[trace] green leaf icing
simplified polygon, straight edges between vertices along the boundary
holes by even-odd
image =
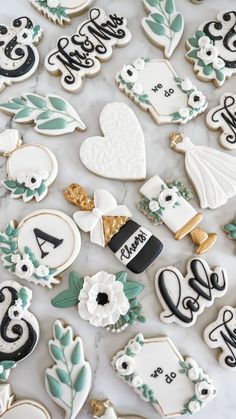
[[[236,217],[232,222],[227,224],[223,226],[223,230],[227,233],[228,237],[233,240],[236,240]]]
[[[71,358],[71,362],[74,366],[75,365],[79,364],[81,356],[81,352],[80,343],[78,342],[75,347],[72,353]]]
[[[36,6],[38,10],[38,7],[40,11],[50,18],[55,22],[61,24],[70,22],[70,19],[68,15],[66,7],[61,6],[59,5],[56,7],[50,7],[48,4],[47,0],[36,0]]]
[[[165,33],[165,27],[162,25],[156,22],[150,21],[152,20],[147,20],[147,23],[153,32],[158,35],[164,35]]]
[[[61,308],[66,308],[71,307],[77,304],[78,304],[79,295],[81,290],[83,286],[83,280],[80,276],[80,275],[75,272],[71,272],[69,276],[69,289],[66,290],[58,294],[51,302],[54,307]]]
[[[61,383],[66,384],[68,384],[70,380],[70,378],[69,374],[60,368],[56,368],[56,372],[59,379]]]
[[[137,297],[142,291],[144,287],[143,285],[137,282],[133,281],[127,281],[124,286],[124,292],[127,298],[130,300]]]
[[[176,32],[174,33],[180,32],[183,26],[183,17],[179,12],[175,18],[172,23],[171,26],[172,31]]]
[[[80,392],[84,387],[85,382],[86,378],[86,369],[84,365],[79,372],[75,382],[74,385],[74,389],[78,392]]]
[[[59,381],[50,375],[48,374],[46,375],[47,379],[49,388],[52,396],[57,398],[61,398],[63,392],[62,387]]]

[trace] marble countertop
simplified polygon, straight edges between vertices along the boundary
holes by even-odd
[[[44,372],[46,367],[52,365],[47,343],[52,334],[52,326],[55,318],[62,318],[73,326],[76,332],[83,338],[86,357],[92,365],[93,375],[92,389],[89,398],[110,398],[119,411],[124,412],[137,413],[149,419],[154,419],[157,415],[153,408],[140,399],[134,392],[117,377],[110,365],[111,357],[132,337],[140,330],[146,338],[168,334],[181,352],[195,358],[199,363],[213,378],[219,393],[215,400],[197,414],[198,419],[207,419],[211,417],[215,419],[235,419],[236,406],[235,391],[235,375],[221,368],[216,359],[217,351],[211,350],[204,343],[202,333],[205,327],[215,319],[219,308],[227,304],[235,306],[236,300],[235,255],[235,244],[226,238],[220,226],[235,217],[236,198],[230,200],[225,207],[215,210],[205,210],[202,225],[207,231],[217,232],[219,236],[217,243],[204,257],[211,266],[222,265],[227,269],[229,276],[229,290],[223,298],[216,300],[213,306],[200,315],[195,325],[188,329],[182,328],[176,325],[164,325],[159,319],[161,307],[155,295],[154,284],[154,276],[157,269],[168,264],[172,264],[185,271],[187,261],[193,254],[193,245],[188,237],[177,243],[165,226],[154,227],[135,209],[139,195],[138,190],[143,182],[122,182],[101,178],[90,173],[81,163],[79,157],[79,148],[83,140],[90,136],[100,134],[98,118],[104,105],[113,101],[120,101],[129,105],[138,117],[145,135],[147,156],[147,178],[157,173],[164,179],[181,178],[187,185],[191,186],[185,172],[183,156],[170,150],[168,136],[177,126],[156,126],[152,119],[121,93],[114,82],[114,76],[124,63],[129,63],[140,55],[151,58],[162,58],[162,52],[150,44],[142,31],[140,22],[145,13],[140,0],[96,0],[95,4],[109,12],[116,12],[126,17],[133,37],[128,47],[115,50],[112,59],[102,65],[100,73],[94,79],[86,79],[82,91],[73,95],[63,91],[58,78],[54,78],[44,69],[43,62],[45,56],[55,45],[56,40],[62,33],[72,34],[84,19],[85,15],[73,19],[70,26],[63,28],[54,25],[32,8],[27,0],[10,0],[1,7],[1,22],[7,24],[14,17],[27,15],[44,28],[44,36],[38,47],[40,54],[40,66],[35,75],[26,81],[7,88],[1,93],[1,101],[6,101],[9,97],[18,96],[23,92],[35,92],[43,95],[50,92],[63,96],[76,108],[88,129],[83,133],[75,133],[53,138],[41,136],[34,131],[32,125],[21,125],[13,123],[10,117],[0,113],[0,130],[10,127],[18,128],[26,142],[41,143],[50,147],[56,155],[59,165],[59,174],[46,199],[38,204],[34,203],[25,204],[19,200],[13,201],[3,187],[0,188],[0,230],[11,218],[19,220],[32,211],[42,208],[54,208],[73,215],[74,207],[63,199],[63,191],[71,182],[79,182],[92,192],[97,187],[108,189],[117,199],[118,203],[125,203],[134,214],[134,219],[148,227],[164,244],[164,250],[159,258],[138,278],[146,285],[141,299],[147,319],[147,324],[136,324],[117,336],[95,328],[79,318],[76,308],[70,308],[63,311],[52,307],[49,301],[60,291],[66,288],[69,271],[64,272],[62,283],[50,291],[32,285],[33,294],[32,311],[39,319],[41,330],[41,336],[38,346],[31,356],[10,373],[10,381],[18,398],[32,398],[40,401],[48,407],[54,419],[63,419],[64,413],[47,395],[44,385]],[[232,7],[232,0],[205,0],[204,4],[196,6],[186,0],[178,0],[178,9],[184,14],[186,25],[181,42],[170,61],[179,75],[189,77],[207,96],[210,108],[217,105],[222,94],[233,90],[235,79],[228,80],[221,89],[217,89],[210,83],[205,83],[196,79],[191,66],[184,58],[185,50],[184,43],[202,21],[215,17],[218,11],[224,6],[226,10]],[[82,250],[71,268],[83,274],[93,274],[100,270],[111,272],[117,272],[123,268],[109,249],[103,249],[90,243],[88,235],[82,233]],[[201,115],[181,129],[197,144],[208,145],[222,150],[218,142],[218,133],[207,130],[205,116]],[[6,160],[0,156],[0,178],[5,178]],[[91,415],[87,404],[77,417],[89,419]],[[13,278],[0,266],[1,281]],[[194,194],[193,205],[199,210],[198,200]]]

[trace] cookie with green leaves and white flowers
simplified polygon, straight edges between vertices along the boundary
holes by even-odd
[[[39,210],[30,214],[17,224],[15,221],[10,221],[3,232],[0,233],[0,253],[4,268],[15,275],[19,278],[35,284],[50,288],[55,284],[59,284],[59,274],[71,265],[79,254],[81,243],[80,233],[76,225],[72,219],[61,211],[51,210]]]
[[[92,276],[85,276],[83,279],[77,272],[71,272],[69,278],[69,288],[52,299],[52,306],[59,308],[65,308],[73,306],[77,306],[80,317],[87,321],[92,325],[96,327],[103,327],[112,332],[120,332],[137,321],[145,322],[145,318],[142,313],[142,305],[138,302],[137,297],[142,291],[144,287],[141,283],[128,280],[128,274],[125,272],[120,272],[116,274],[111,274],[104,271],[100,271]]]
[[[49,342],[49,349],[51,356],[55,362],[53,366],[46,369],[45,378],[45,383],[47,391],[52,400],[65,410],[65,419],[75,419],[82,408],[88,396],[90,390],[92,378],[92,373],[90,364],[85,359],[82,339],[78,336],[74,337],[72,327],[64,325],[60,320],[56,320],[53,329],[53,338]]]
[[[28,357],[36,347],[39,337],[39,325],[37,319],[29,310],[31,304],[32,292],[29,288],[21,286],[19,283],[9,280],[1,283],[0,288],[0,319],[1,335],[0,358],[0,381],[4,381],[8,379],[11,369],[16,367],[18,363]]]
[[[232,50],[236,33],[235,24],[235,10],[231,10],[227,11],[220,11],[215,19],[206,22],[202,24],[192,37],[187,40],[186,46],[188,51],[185,58],[194,65],[194,71],[199,79],[203,81],[213,81],[216,87],[222,86],[225,82],[225,81],[236,73],[236,68],[235,51]]]
[[[173,417],[181,415],[191,415],[198,411],[214,398],[216,394],[216,390],[210,377],[200,368],[195,360],[189,357],[183,358],[171,340],[167,337],[145,339],[143,335],[140,333],[129,341],[125,348],[117,353],[113,358],[112,365],[118,376],[131,387],[145,401],[152,404],[155,410],[164,418]]]
[[[0,153],[8,158],[7,163],[7,179],[2,181],[3,186],[7,188],[11,193],[11,198],[22,198],[23,202],[28,202],[34,199],[38,202],[42,201],[47,196],[49,188],[55,180],[58,172],[58,165],[55,155],[47,147],[37,144],[23,144],[18,131],[14,129],[7,129],[0,134]]]
[[[171,66],[167,60],[154,60],[139,58],[128,65],[124,65],[120,72],[116,74],[116,81],[120,90],[123,92],[143,110],[149,112],[157,124],[167,124],[171,123],[182,124],[186,123],[205,111],[208,105],[206,98],[202,92],[198,90],[189,79],[179,77]]]

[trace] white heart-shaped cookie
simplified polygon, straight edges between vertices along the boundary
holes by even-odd
[[[80,157],[83,164],[92,172],[103,177],[124,180],[138,180],[146,178],[146,162],[145,143],[142,129],[134,113],[126,104],[115,102],[106,105],[103,109],[100,116],[100,126],[104,137],[98,136],[89,138],[82,143],[80,150]]]

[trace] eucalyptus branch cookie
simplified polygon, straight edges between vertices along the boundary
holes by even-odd
[[[183,358],[171,340],[167,337],[160,337],[145,339],[143,335],[140,333],[128,342],[123,350],[119,351],[112,359],[112,365],[118,376],[131,387],[145,401],[152,404],[155,410],[164,418],[173,417],[181,415],[191,415],[198,411],[213,399],[216,395],[216,391],[211,379],[198,365],[194,359],[187,357]]]
[[[58,170],[58,165],[55,155],[48,148],[38,144],[23,144],[18,131],[14,129],[8,129],[0,134],[0,153],[8,158],[7,163],[7,179],[2,181],[3,186],[11,192],[11,198],[21,198],[25,202],[30,202],[33,198],[38,202],[42,201],[47,196],[49,187],[53,184],[57,176]]]
[[[134,273],[141,273],[156,259],[161,252],[163,247],[162,243],[148,230],[131,219],[132,214],[125,205],[118,205],[114,197],[106,190],[99,189],[94,192],[94,198],[89,198],[86,191],[78,184],[72,184],[65,190],[64,195],[65,199],[80,208],[73,216],[76,223],[81,230],[90,233],[90,238],[91,242],[103,247],[108,246],[113,252],[118,260]]]
[[[91,407],[93,418],[98,419],[146,419],[142,417],[135,415],[121,414],[117,413],[111,402],[108,400],[103,400],[105,401],[99,400],[91,400],[90,405],[91,403]]]
[[[24,93],[21,98],[10,98],[6,103],[0,103],[0,110],[9,115],[14,115],[13,120],[16,122],[24,124],[29,123],[35,123],[35,131],[42,135],[57,136],[72,132],[75,130],[83,131],[87,128],[73,107],[63,98],[54,94],[49,94],[44,97],[33,93]]]
[[[208,105],[206,98],[202,92],[197,89],[189,79],[178,77],[168,61],[164,60],[154,60],[138,58],[129,65],[124,65],[121,71],[117,73],[115,80],[120,90],[133,101],[143,110],[149,112],[157,124],[167,124],[171,123],[182,124],[186,123],[205,111]]]
[[[77,272],[71,272],[69,276],[69,289],[58,294],[51,302],[54,307],[63,308],[77,306],[80,317],[87,321],[92,325],[96,327],[103,327],[110,331],[119,333],[129,326],[134,324],[137,320],[143,322],[146,320],[142,313],[142,305],[138,302],[137,297],[142,291],[144,287],[141,283],[128,280],[128,276],[126,272],[119,272],[116,274],[110,274],[104,271],[101,271],[92,276],[85,276],[83,279]]]
[[[65,326],[60,320],[56,320],[53,329],[53,338],[49,342],[49,351],[55,363],[51,368],[47,368],[45,375],[46,388],[48,393],[52,400],[65,410],[65,419],[75,419],[82,408],[88,396],[91,387],[92,373],[90,364],[84,359],[84,352],[82,340],[78,335],[74,339],[72,326]]]
[[[38,210],[28,215],[18,224],[14,221],[10,221],[3,232],[0,235],[0,253],[4,268],[18,277],[25,280],[41,286],[50,288],[55,284],[59,284],[59,274],[71,265],[79,254],[81,243],[80,233],[73,220],[68,216],[62,212],[54,210]]]
[[[42,36],[42,30],[39,25],[35,25],[31,19],[25,16],[13,20],[10,26],[7,26],[3,24],[0,25],[0,59],[1,63],[0,72],[0,92],[5,89],[6,86],[9,86],[15,83],[23,81],[31,77],[37,69],[39,64],[39,55],[36,46],[39,42]]]

